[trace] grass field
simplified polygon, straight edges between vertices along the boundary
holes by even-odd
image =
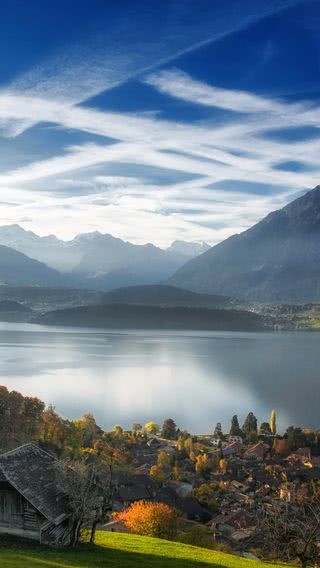
[[[126,534],[98,532],[95,546],[84,545],[74,550],[70,549],[54,550],[32,545],[28,543],[17,542],[10,539],[4,539],[0,535],[0,568],[65,568],[70,567],[81,568],[204,568],[211,566],[230,568],[262,568],[269,565],[218,552],[163,540]]]

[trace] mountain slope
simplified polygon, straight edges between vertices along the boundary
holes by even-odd
[[[30,231],[25,230],[18,225],[0,226],[0,244],[12,248],[65,274],[72,274],[72,279],[75,284],[82,287],[95,289],[110,290],[117,287],[141,284],[151,284],[166,280],[179,268],[190,259],[203,252],[210,246],[205,243],[175,241],[168,249],[162,249],[151,244],[137,245],[124,241],[109,234],[103,234],[97,231],[85,234],[81,234],[69,241],[63,241],[52,235],[41,237]]]
[[[317,187],[278,211],[272,213],[248,230],[238,235],[234,235],[188,263],[176,272],[174,276],[168,280],[169,284],[198,292],[234,296],[252,301],[299,303],[320,302],[320,186]]]
[[[0,284],[34,285],[38,286],[39,285],[62,286],[64,282],[64,278],[55,270],[46,266],[46,265],[31,258],[15,250],[5,246],[0,245]]]
[[[111,304],[121,304],[150,305],[197,307],[224,307],[229,306],[235,302],[230,298],[222,296],[199,294],[187,290],[165,285],[149,285],[143,286],[133,286],[112,290],[103,295],[100,303]]]

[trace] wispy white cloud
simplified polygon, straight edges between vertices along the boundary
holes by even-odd
[[[208,85],[193,79],[187,74],[179,70],[165,70],[155,73],[149,75],[144,78],[145,83],[156,88],[162,93],[178,98],[178,99],[202,105],[216,107],[241,113],[281,112],[284,106],[279,102],[253,94],[241,91],[233,91]]]
[[[56,92],[52,83],[27,88],[28,81],[0,93],[0,123],[13,135],[18,135],[26,126],[42,122],[55,124],[62,128],[101,136],[101,143],[86,143],[61,148],[58,154],[44,159],[38,158],[23,167],[0,172],[0,197],[5,196],[5,218],[26,223],[35,230],[46,234],[50,218],[50,231],[66,237],[79,230],[105,229],[116,234],[142,243],[151,238],[163,246],[176,238],[204,239],[214,243],[236,231],[243,230],[270,211],[285,204],[297,192],[317,184],[320,176],[319,156],[320,138],[297,143],[265,136],[280,128],[320,126],[320,108],[304,102],[292,104],[251,93],[223,89],[203,83],[176,69],[148,74],[144,82],[165,94],[193,104],[219,108],[237,114],[227,118],[225,124],[217,126],[209,120],[206,124],[165,120],[158,114],[131,114],[104,111],[75,104],[77,99],[76,86],[70,100]],[[146,174],[147,168],[169,173],[173,181],[178,172],[189,180],[184,182],[159,183]],[[275,168],[279,162],[300,161],[306,165],[305,171],[285,171]],[[271,188],[270,196],[243,190],[243,183],[266,184]],[[225,180],[242,181],[241,191],[226,190]],[[124,175],[127,167],[136,167],[140,173]],[[117,166],[119,173],[113,174],[112,166]],[[70,83],[76,79],[71,73]],[[83,189],[77,196],[76,188]],[[63,188],[69,189],[63,196]]]

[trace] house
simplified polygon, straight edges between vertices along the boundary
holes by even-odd
[[[310,448],[306,447],[302,448],[300,448],[296,450],[292,453],[286,458],[286,461],[293,463],[302,462],[300,463],[310,462],[311,457],[311,453]]]
[[[270,446],[262,442],[259,442],[253,446],[249,447],[246,451],[244,455],[245,459],[248,459],[263,460],[266,456],[270,450]]]
[[[222,449],[223,455],[223,457],[230,457],[234,455],[236,455],[240,453],[242,448],[242,442],[234,441],[229,444]]]
[[[239,510],[226,514],[219,515],[213,520],[213,524],[216,530],[223,534],[227,536],[231,536],[234,531],[253,529],[257,526],[257,522],[254,516],[243,509],[239,509]]]
[[[71,516],[68,510],[65,495],[59,487],[55,465],[56,461],[53,456],[39,447],[30,443],[0,455],[0,532],[33,539],[41,543],[52,544],[68,544],[71,537]]]
[[[231,444],[237,443],[238,444],[243,445],[243,440],[241,436],[233,435],[229,435],[228,438],[228,443]]]

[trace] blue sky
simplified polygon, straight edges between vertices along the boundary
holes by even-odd
[[[0,7],[0,224],[17,223],[42,235],[52,233],[67,239],[80,232],[99,230],[137,243],[152,242],[164,247],[176,239],[205,240],[213,244],[250,226],[270,211],[278,208],[319,183],[320,125],[319,95],[320,91],[320,4],[318,0],[121,0],[29,0],[4,0]]]

